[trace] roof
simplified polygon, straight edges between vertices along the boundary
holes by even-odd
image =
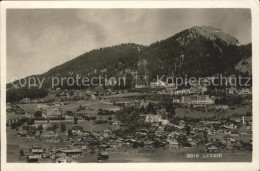
[[[108,155],[108,152],[100,152],[101,155]]]
[[[213,145],[207,148],[210,150],[218,150],[219,148]]]
[[[43,153],[43,149],[32,149],[30,150],[34,153]]]
[[[28,156],[29,159],[38,159],[38,156]]]
[[[63,151],[61,152],[68,153],[77,153],[75,152],[80,153],[83,151],[79,149],[65,149],[60,151]]]

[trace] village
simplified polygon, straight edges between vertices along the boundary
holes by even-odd
[[[226,87],[221,89],[211,89],[205,86],[195,85],[188,88],[177,89],[162,82],[151,82],[149,86],[138,84],[132,89],[117,90],[98,87],[88,90],[51,90],[46,98],[36,99],[24,98],[18,103],[7,103],[7,129],[8,153],[7,158],[14,160],[10,162],[54,162],[58,163],[85,162],[110,162],[161,161],[155,157],[164,152],[167,157],[164,161],[174,161],[178,153],[178,161],[187,161],[187,155],[192,153],[209,154],[215,153],[225,157],[219,161],[225,161],[229,156],[244,155],[251,159],[252,149],[252,99],[251,88]]]

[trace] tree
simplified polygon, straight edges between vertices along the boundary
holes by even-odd
[[[42,117],[42,111],[37,110],[35,114],[35,117],[40,118]]]
[[[34,119],[29,119],[27,122],[28,125],[33,125],[34,123]]]
[[[21,148],[20,152],[20,156],[24,156],[24,152]]]
[[[189,125],[186,125],[185,129],[186,133],[186,135],[190,135],[190,131],[191,129]]]
[[[66,126],[63,122],[60,126],[61,132],[65,132],[66,130]]]
[[[155,114],[156,112],[155,108],[153,103],[150,102],[147,107],[147,111],[148,113],[152,113]]]
[[[76,117],[74,117],[74,124],[78,124],[78,118]]]
[[[175,117],[175,110],[172,103],[168,103],[166,107],[166,112],[168,112],[168,118],[171,119],[174,115]]]
[[[52,131],[55,132],[57,131],[55,130],[59,127],[58,126],[57,124],[53,124],[52,127]]]
[[[42,134],[43,126],[41,123],[37,128],[40,132],[40,134]]]
[[[69,129],[68,132],[68,137],[71,137],[73,134],[71,129]]]

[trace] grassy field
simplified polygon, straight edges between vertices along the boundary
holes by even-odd
[[[144,153],[142,149],[128,149],[125,151],[119,151],[109,152],[109,159],[102,162],[113,163],[138,163],[161,162],[165,162],[169,163],[178,162],[250,162],[252,159],[252,153],[250,152],[235,152],[237,153],[221,151],[220,153],[224,156],[221,158],[202,158],[202,153],[200,153],[200,148],[193,148],[187,149],[184,148],[180,149],[156,149],[155,152],[150,152]],[[88,155],[85,157],[76,159],[77,161],[81,163],[92,162],[97,162],[97,154],[91,154],[93,155]],[[200,158],[186,158],[186,154],[200,154]]]
[[[212,117],[216,115],[222,116],[224,117],[231,116],[235,114],[239,116],[245,115],[248,111],[251,112],[252,112],[252,106],[250,105],[246,105],[242,106],[236,106],[234,110],[230,109],[225,110],[222,112],[211,111],[207,111],[203,112],[204,111],[198,111],[194,109],[192,110],[188,108],[178,108],[175,110],[176,116],[183,117],[185,116],[195,118],[200,118],[204,117],[207,118]]]
[[[76,112],[80,105],[84,107],[86,108],[84,109],[90,109],[96,111],[98,111],[101,107],[101,109],[108,110],[114,108],[116,108],[117,107],[107,101],[102,101],[96,100],[92,101],[84,100],[80,100],[78,101],[73,101],[63,102],[67,104],[63,106],[62,105],[63,112],[69,111]],[[34,113],[38,105],[39,104],[21,104],[21,107],[27,112],[29,112]],[[42,104],[46,104],[48,103],[44,103]]]

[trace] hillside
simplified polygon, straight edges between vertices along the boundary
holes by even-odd
[[[135,72],[145,72],[149,75],[150,81],[156,77],[156,75],[177,76],[182,76],[186,75],[191,76],[211,76],[220,73],[226,75],[238,74],[240,72],[245,72],[245,68],[250,68],[251,62],[251,44],[245,45],[240,45],[237,39],[225,33],[218,29],[212,27],[204,26],[200,27],[196,26],[180,32],[167,39],[156,42],[149,46],[145,46],[134,44],[123,44],[111,47],[96,49],[81,55],[72,60],[51,69],[47,72],[37,77],[46,77],[45,87],[50,88],[50,78],[54,76],[61,77],[75,76],[77,75],[90,77],[101,74],[109,76],[118,76],[129,75]],[[246,66],[244,65],[242,69],[241,65],[246,63],[242,61],[247,61]],[[246,72],[249,74],[252,72]]]

